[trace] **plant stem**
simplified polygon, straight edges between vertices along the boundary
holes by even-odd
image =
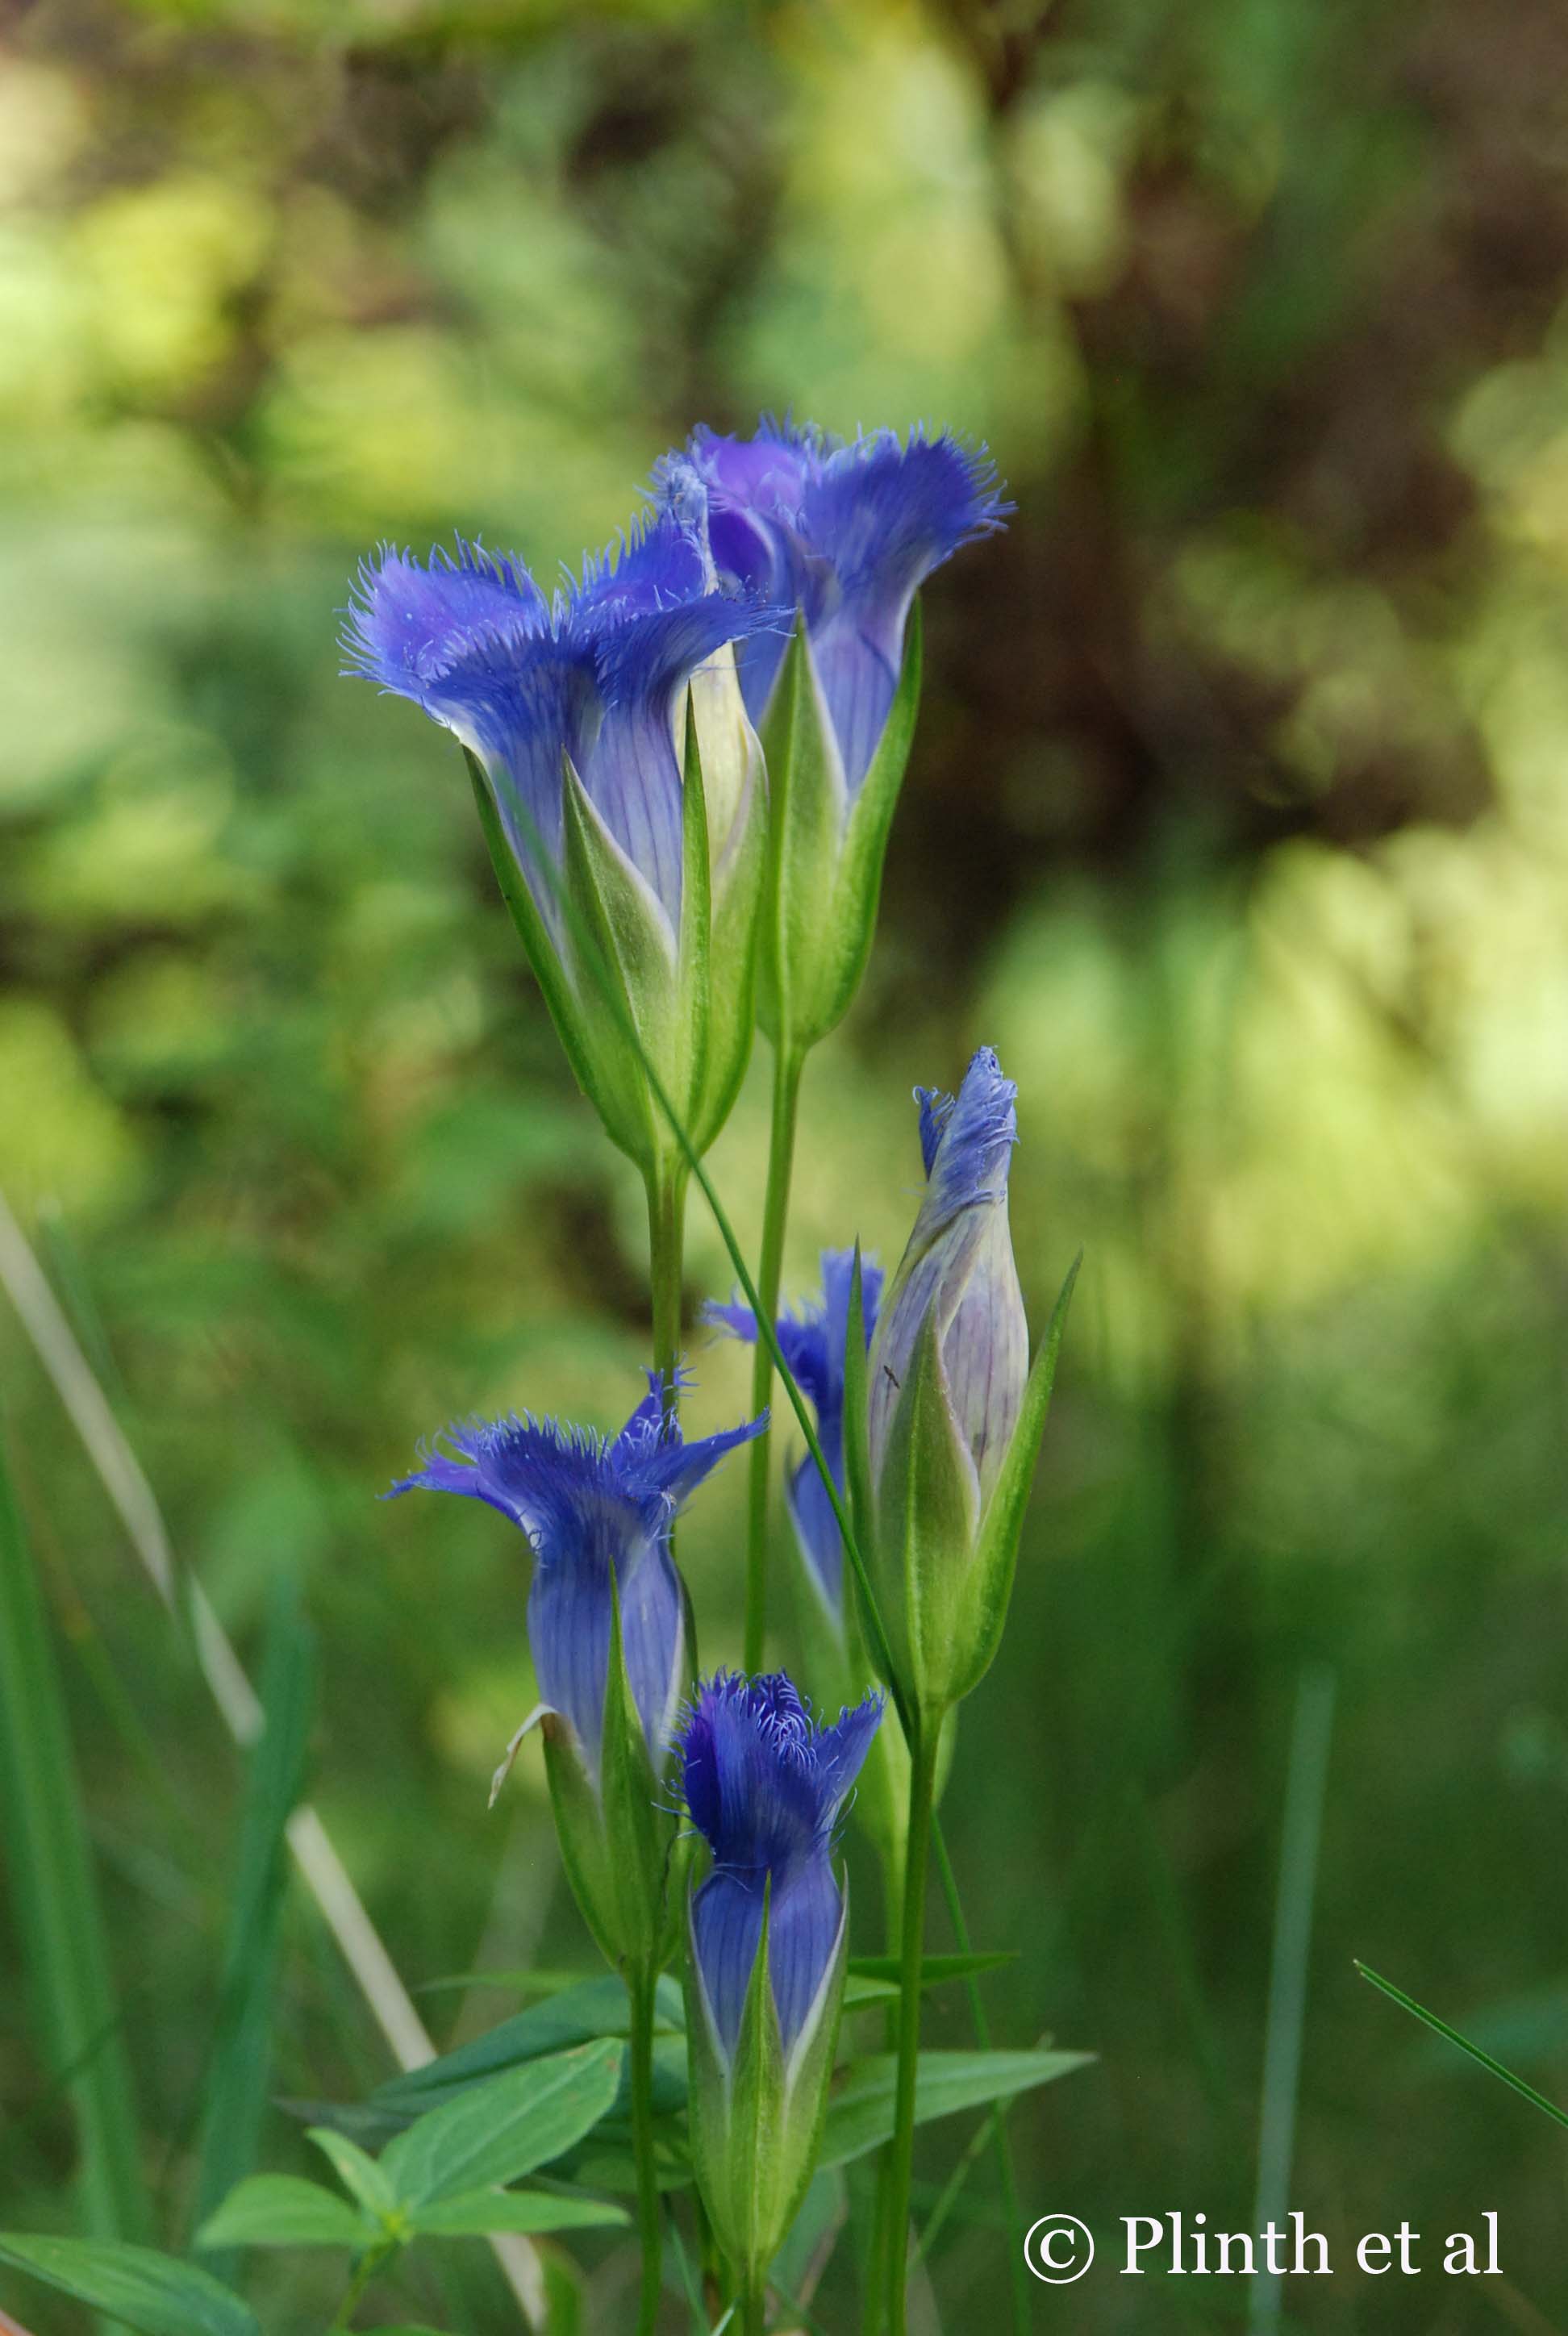
[[[766,2336],[765,2273],[759,2272],[754,2275],[747,2275],[742,2299],[741,2336]]]
[[[688,1179],[685,1163],[676,1162],[649,1175],[647,1183],[654,1366],[662,1377],[666,1414],[676,1408],[675,1372],[681,1356],[685,1209]]]
[[[349,2282],[330,2325],[330,2331],[349,2330],[354,2313],[375,2275],[399,2250],[400,2241],[385,2239],[372,2244],[355,2263]]]
[[[653,2036],[657,1971],[649,1962],[628,1971],[630,2060],[630,2111],[637,2190],[637,2221],[641,2254],[641,2266],[637,2336],[656,2336],[662,2286],[662,2217],[657,2183],[653,2126]]]
[[[888,2207],[888,2336],[905,2336],[909,2225],[920,2032],[925,1892],[934,1803],[935,1772],[941,1714],[920,1712],[911,1745],[910,1816],[902,1909],[901,1980],[897,2080]]]
[[[769,1159],[757,1290],[761,1314],[771,1326],[776,1318],[794,1157],[802,1058],[781,1039],[775,1050]],[[750,1459],[744,1668],[753,1674],[762,1669],[766,1632],[766,1585],[770,1433],[765,1432],[751,1445]],[[757,1416],[769,1402],[774,1368],[773,1351],[758,1323],[752,1387],[752,1416]]]

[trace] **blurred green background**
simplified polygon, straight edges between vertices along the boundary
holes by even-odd
[[[1006,1650],[965,1715],[948,1815],[976,1937],[1023,1952],[987,1989],[998,2037],[1095,2048],[1099,2065],[1021,2105],[1013,2120],[1026,2209],[1115,2220],[1180,2208],[1251,2228],[1277,1874],[1298,1682],[1336,1683],[1290,2199],[1331,2237],[1341,2274],[1285,2296],[1286,2323],[1320,2331],[1543,2331],[1568,2323],[1562,2135],[1363,1986],[1359,1954],[1561,2096],[1568,2094],[1568,1731],[1563,1565],[1568,1310],[1568,18],[1548,0],[1491,15],[1456,0],[1158,0],[574,8],[563,0],[44,0],[10,16],[0,77],[0,1188],[25,1226],[165,1507],[173,1543],[251,1659],[277,1575],[297,1574],[322,1642],[313,1790],[406,1979],[583,1957],[531,1757],[490,1816],[485,1779],[531,1696],[521,1552],[487,1511],[373,1497],[441,1421],[515,1404],[618,1421],[648,1344],[640,1191],[575,1091],[499,905],[456,751],[411,709],[338,678],[335,618],[362,550],[477,530],[548,569],[612,533],[652,458],[698,418],[733,428],[784,405],[835,427],[925,419],[988,438],[1019,505],[1008,537],[960,557],[927,592],[927,696],[865,991],[809,1072],[788,1285],[855,1232],[895,1260],[919,1182],[911,1085],[952,1082],[985,1039],[1022,1087],[1012,1222],[1036,1325],[1080,1241],[1087,1250]],[[242,1771],[9,1306],[0,1299],[5,1426],[56,1624],[161,2228],[180,2237],[217,1990]],[[66,2224],[73,2133],[30,2022],[15,1929],[0,1919],[0,2205],[13,2227]],[[391,2071],[308,1906],[295,1902],[276,2018],[276,2090],[349,2098]],[[1037,2306],[1038,2324],[1097,2331],[1238,2324],[1246,2282],[1134,2283],[1104,2270]],[[1009,2280],[987,2161],[943,2240],[935,2284],[950,2331],[1000,2325]],[[1360,2279],[1347,2266],[1361,2231],[1467,2226],[1501,2213],[1503,2280]],[[727,1471],[682,1535],[710,1663],[739,1651],[741,1469]],[[711,1165],[749,1243],[760,1216],[767,1073],[764,1052]],[[255,2263],[269,2328],[317,2325],[332,2279],[300,2255]],[[702,1426],[737,1416],[745,1362],[693,1333]],[[444,2041],[511,2007],[463,1992],[421,1999]],[[589,2325],[621,2325],[627,2252],[599,2249]],[[693,1206],[691,1301],[728,1287],[721,1246]],[[465,2330],[516,2326],[476,2247]],[[934,2186],[969,2136],[942,2127],[920,2153]],[[265,2162],[303,2166],[296,2127],[271,2115]],[[933,2041],[969,2039],[959,1994],[936,2000]]]

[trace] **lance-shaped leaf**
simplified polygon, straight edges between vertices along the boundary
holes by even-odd
[[[1035,2051],[921,2052],[917,2066],[915,2122],[920,2124],[1017,2096],[1089,2064],[1096,2056],[1085,2052],[1038,2050]],[[847,2072],[828,2109],[820,2161],[825,2167],[846,2163],[884,2145],[892,2136],[896,2114],[897,2058],[885,2054],[853,2065]]]
[[[380,2163],[403,2208],[417,2214],[433,2201],[463,2195],[490,2185],[508,2183],[562,2156],[604,2116],[617,2096],[623,2048],[617,2040],[604,2039],[496,2076],[426,2114],[388,2145]]]
[[[434,2200],[413,2210],[409,2222],[416,2236],[482,2236],[500,2232],[535,2234],[564,2230],[624,2224],[629,2219],[623,2208],[592,2198],[544,2191],[522,2192],[487,2188]]]
[[[261,2336],[257,2317],[239,2298],[199,2267],[146,2248],[120,2243],[7,2233],[0,2234],[0,2263],[7,2264],[148,2336]]]
[[[265,2174],[248,2176],[235,2186],[198,2231],[194,2244],[204,2252],[248,2245],[276,2246],[326,2245],[362,2249],[377,2236],[376,2220],[335,2194],[310,2181],[287,2175]]]

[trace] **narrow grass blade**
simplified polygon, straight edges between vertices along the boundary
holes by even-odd
[[[10,1207],[0,1191],[0,1285],[4,1286],[99,1475],[144,1570],[170,1611],[191,1630],[201,1671],[229,1731],[242,1747],[253,1743],[262,1726],[261,1704],[202,1588],[177,1567],[157,1499]],[[301,1805],[288,1820],[287,1837],[292,1854],[353,1978],[403,2070],[433,2059],[435,2048],[316,1809]],[[502,2234],[491,2240],[492,2249],[531,2329],[544,2329],[549,2309],[545,2274],[538,2251],[525,2236]]]
[[[1283,2220],[1289,2206],[1310,1950],[1322,1814],[1327,1785],[1335,1690],[1334,1674],[1321,1666],[1304,1670],[1300,1682],[1290,1752],[1269,1999],[1259,2143],[1255,2229]],[[1281,2276],[1266,2273],[1255,2282],[1251,2299],[1248,2327],[1257,2336],[1279,2327],[1281,2313]]]
[[[195,2224],[202,2224],[255,2166],[268,2093],[271,2064],[270,2035],[288,1865],[287,1826],[301,1795],[316,1671],[314,1640],[300,1612],[297,1585],[285,1575],[273,1600],[262,1683],[263,1730],[251,1752],[214,2041],[203,2091],[194,2211]],[[238,2258],[225,2253],[208,2265],[220,2280],[232,2277]]]
[[[1568,2114],[1508,2068],[1358,1959],[1354,1965],[1364,1979],[1391,2000],[1560,2125],[1568,2128]]]
[[[44,2056],[52,2075],[73,2070],[65,2084],[77,2124],[81,2226],[94,2238],[136,2240],[150,2235],[150,2210],[139,2155],[132,2088],[53,1645],[38,1582],[6,1469],[4,1439],[0,1436],[0,1803],[12,1904],[29,1977]]]

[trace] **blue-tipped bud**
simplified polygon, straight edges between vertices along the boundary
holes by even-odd
[[[769,2263],[788,2229],[811,2176],[826,2107],[847,1956],[847,1900],[833,1870],[834,1828],[881,1718],[882,1698],[874,1693],[830,1726],[815,1722],[785,1674],[748,1679],[720,1673],[697,1689],[681,1737],[682,1796],[694,1825],[712,1852],[713,1868],[690,1902],[687,2022],[693,2157],[699,2185],[721,2244],[737,2265],[755,2271]]]
[[[957,1097],[917,1089],[926,1188],[908,1246],[881,1309],[869,1365],[869,1444],[880,1578],[901,1627],[902,1653],[922,1712],[938,1718],[973,1687],[991,1661],[1005,1617],[1024,1505],[1047,1404],[1063,1306],[1031,1376],[1027,1329],[1008,1223],[1008,1179],[1016,1133],[1016,1086],[1003,1076],[995,1052],[983,1047],[973,1057]]]
[[[795,1053],[834,1027],[852,1000],[870,949],[888,832],[911,743],[920,688],[919,630],[910,623],[918,590],[928,576],[964,543],[999,529],[1007,510],[989,459],[944,433],[873,432],[846,443],[818,429],[765,421],[751,440],[696,430],[685,453],[661,465],[660,482],[695,468],[708,497],[710,542],[717,572],[742,594],[793,612],[794,639],[762,628],[735,645],[746,708],[765,739],[770,777],[771,894],[765,928],[760,1013],[769,1035]]]
[[[670,465],[658,504],[626,540],[548,599],[522,563],[465,542],[424,564],[387,546],[363,567],[344,636],[351,669],[414,701],[458,738],[471,757],[497,872],[574,1068],[615,1141],[648,1173],[661,1165],[670,1139],[620,1017],[628,1015],[687,1125],[705,1145],[721,1125],[744,1071],[751,1013],[766,813],[761,753],[735,675],[734,644],[788,616],[718,583],[707,537],[707,491],[690,464]],[[614,984],[621,1013],[606,1004],[606,977]]]
[[[848,1249],[821,1253],[822,1291],[776,1318],[776,1333],[784,1361],[813,1407],[819,1443],[841,1498],[846,1498],[844,1437],[845,1359],[855,1252]],[[815,1461],[808,1451],[791,1468],[786,1479],[786,1501],[806,1575],[816,1601],[841,1643],[845,1634],[842,1538],[833,1506]],[[708,1304],[706,1318],[749,1343],[757,1338],[755,1316],[745,1304]],[[862,1302],[866,1346],[875,1328],[882,1282],[881,1270],[873,1261],[862,1260]]]
[[[541,1700],[539,1711],[565,1861],[591,1929],[611,1960],[653,1947],[668,1847],[668,1825],[657,1815],[679,1717],[696,1668],[687,1600],[669,1547],[671,1523],[687,1499],[726,1452],[761,1432],[763,1420],[687,1443],[656,1374],[648,1392],[617,1436],[528,1416],[456,1424],[422,1454],[423,1466],[391,1487],[394,1495],[416,1487],[458,1494],[492,1505],[521,1530],[534,1555],[527,1627]]]

